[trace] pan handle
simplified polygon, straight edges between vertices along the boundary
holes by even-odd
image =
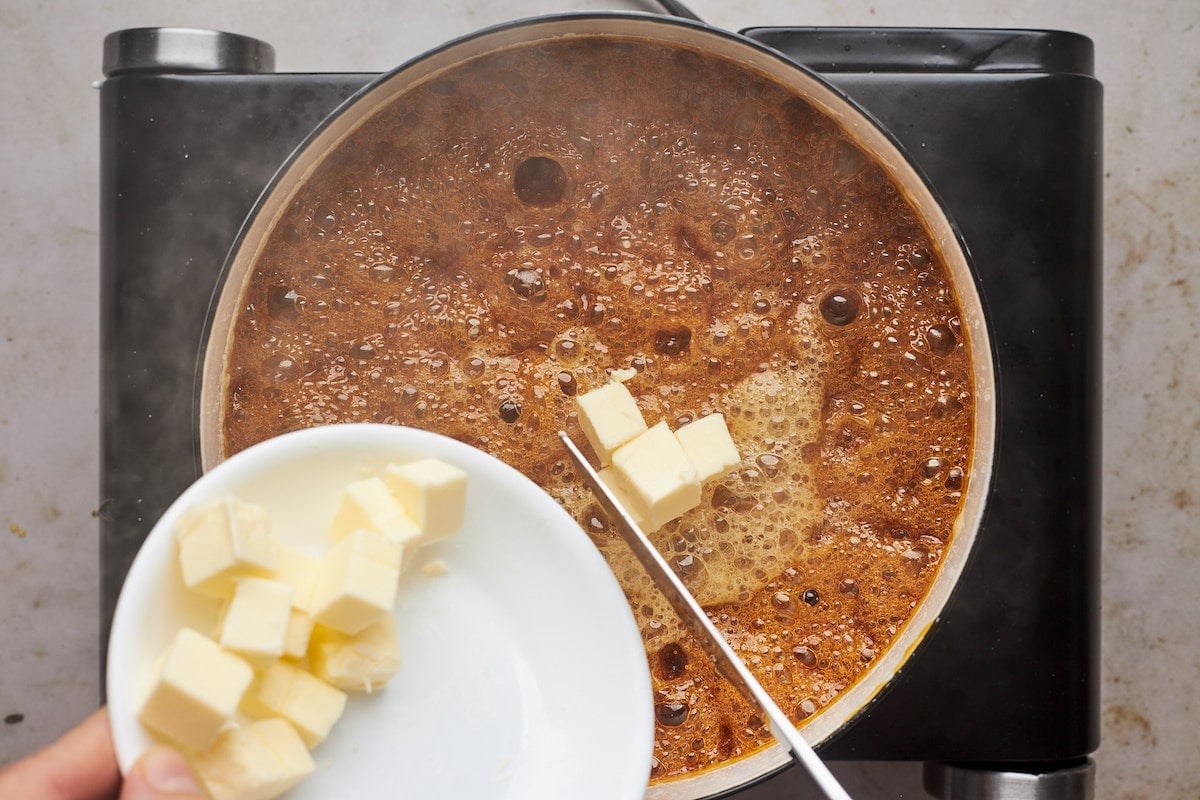
[[[699,22],[703,22],[702,19],[683,3],[676,0],[654,0],[668,15]]]

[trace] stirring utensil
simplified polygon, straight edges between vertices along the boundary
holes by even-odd
[[[582,472],[585,481],[655,584],[663,593],[684,624],[714,661],[718,671],[746,696],[756,701],[768,718],[774,735],[788,746],[793,760],[803,768],[828,800],[851,800],[848,794],[792,723],[721,635],[697,601],[597,473],[565,431],[559,431],[559,436],[571,457]]]

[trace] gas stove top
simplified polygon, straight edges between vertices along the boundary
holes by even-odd
[[[926,772],[930,789],[945,797],[1088,797],[1091,752],[1098,745],[1101,87],[1092,74],[1091,41],[1063,32],[956,29],[751,28],[742,33],[815,70],[867,110],[903,146],[945,203],[969,250],[989,321],[997,374],[999,438],[988,510],[970,562],[941,619],[884,694],[819,750],[825,759],[920,760],[936,764]],[[368,74],[275,74],[268,45],[228,34],[138,31],[109,36],[102,89],[102,509],[103,621],[106,630],[128,564],[157,517],[199,473],[195,420],[195,376],[208,308],[230,246],[257,196],[282,161],[329,112],[377,76]],[[175,36],[193,46],[174,49]]]

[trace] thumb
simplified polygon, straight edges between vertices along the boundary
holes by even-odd
[[[142,755],[130,771],[126,778],[120,794],[120,800],[204,800],[204,796],[185,758],[179,752],[167,747],[155,747]]]

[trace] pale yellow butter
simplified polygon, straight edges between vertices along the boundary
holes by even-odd
[[[315,622],[349,634],[357,633],[393,609],[398,585],[401,561],[401,546],[374,531],[358,530],[336,543],[322,561],[317,577],[312,599],[312,618]]]
[[[318,626],[314,629],[309,649],[309,659],[314,675],[339,689],[370,692],[385,685],[398,670],[401,662],[401,648],[394,621],[390,616],[384,616],[354,636]]]
[[[741,457],[730,435],[723,414],[714,413],[692,421],[676,430],[675,434],[685,455],[696,470],[701,483],[723,475],[740,463]]]
[[[256,667],[263,668],[283,654],[291,614],[294,591],[291,585],[279,581],[260,578],[244,578],[237,581],[233,595],[225,611],[220,628],[219,644],[243,658]]]
[[[448,537],[456,533],[462,525],[465,511],[467,488],[467,475],[463,470],[437,459],[429,458],[400,465],[388,465],[384,476],[386,484],[420,529],[418,535],[410,541],[414,544],[423,545]]]
[[[330,527],[330,536],[336,542],[359,530],[371,530],[381,534],[394,542],[403,544],[420,536],[420,529],[383,480],[376,476],[349,483],[344,490],[340,504]]]
[[[601,480],[615,496],[619,503],[644,532],[647,528],[646,523],[638,511],[628,489],[624,484],[621,477],[617,473],[612,466],[601,469],[597,474]]]
[[[290,658],[301,659],[306,655],[314,624],[310,615],[306,612],[293,608],[290,614],[284,642],[283,655]]]
[[[686,456],[678,440],[663,420],[613,453],[613,468],[620,485],[625,491],[634,512],[644,520],[646,532],[652,531],[700,504],[701,488],[696,470]]]
[[[210,750],[195,755],[192,762],[198,777],[213,800],[270,800],[284,793],[314,771],[315,764],[301,737],[285,719],[271,718],[229,730],[222,735]]]
[[[294,590],[292,603],[293,608],[308,612],[310,608],[313,589],[321,560],[288,547],[280,547],[278,567],[274,579],[290,584]]]
[[[279,547],[270,530],[269,520],[264,509],[236,498],[227,497],[196,509],[184,516],[177,531],[182,578],[187,588],[225,599],[232,594],[234,582],[242,576],[269,576],[278,567]]]
[[[647,425],[632,395],[622,382],[611,382],[577,397],[576,402],[582,429],[602,467],[611,464],[614,451],[647,430]]]
[[[611,372],[609,376],[611,381],[623,383],[636,377],[638,373],[636,369],[632,367],[624,367],[626,368],[616,369]]]
[[[346,694],[290,663],[281,661],[272,665],[251,685],[242,708],[255,718],[282,717],[292,724],[308,748],[312,748],[325,739],[345,709]]]
[[[217,643],[190,628],[181,628],[164,656],[147,698],[139,714],[141,722],[178,745],[195,750],[202,750],[213,744],[223,727],[232,719],[245,692],[253,678],[253,670],[246,661],[221,649]]]
[[[443,560],[434,560],[423,565],[422,572],[427,576],[434,577],[443,575],[449,573],[449,567]]]

